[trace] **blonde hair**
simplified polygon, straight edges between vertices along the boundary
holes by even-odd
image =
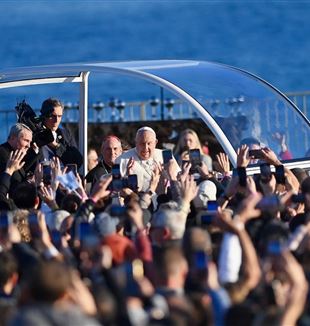
[[[193,136],[196,144],[194,148],[199,149],[201,154],[203,154],[202,149],[202,147],[199,138],[197,134],[194,130],[190,129],[186,129],[180,134],[179,139],[177,145],[176,145],[174,153],[177,155],[179,155],[187,149],[184,142],[185,135],[189,134]]]
[[[19,232],[21,236],[21,241],[24,242],[30,242],[31,240],[31,234],[29,228],[28,219],[29,211],[27,210],[22,209],[18,209],[14,211],[13,212],[13,223],[16,225]]]

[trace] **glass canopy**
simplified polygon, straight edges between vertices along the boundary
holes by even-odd
[[[80,103],[80,130],[83,142],[82,149],[86,153],[85,139],[87,135],[87,97],[88,89],[87,78],[94,73],[102,73],[123,74],[143,79],[167,89],[172,92],[178,97],[188,102],[205,122],[211,130],[229,156],[233,164],[236,164],[236,150],[244,139],[251,137],[257,139],[262,146],[267,146],[279,154],[281,150],[280,144],[275,139],[275,133],[285,134],[286,143],[293,159],[301,159],[309,156],[310,142],[310,123],[294,104],[280,92],[271,85],[252,74],[236,68],[220,64],[208,62],[172,60],[158,60],[154,61],[108,62],[70,64],[34,67],[14,68],[0,71],[0,88],[14,87],[44,83],[50,78],[49,83],[72,82],[81,83],[82,104]]]
[[[304,158],[310,148],[310,133],[309,122],[293,103],[268,83],[253,75],[239,69],[219,64],[204,62],[188,64],[184,63],[181,70],[179,66],[172,66],[162,67],[165,65],[139,69],[164,79],[178,86],[201,104],[218,124],[236,151],[242,140],[251,137],[258,140],[262,146],[267,146],[279,154],[281,147],[275,133],[281,133],[285,135],[287,145],[293,159]]]

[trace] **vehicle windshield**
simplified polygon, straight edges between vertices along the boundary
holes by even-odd
[[[284,160],[297,159],[309,156],[310,142],[310,132],[309,123],[296,107],[283,95],[270,85],[257,77],[238,69],[223,65],[205,62],[189,62],[183,61],[182,69],[170,62],[152,67],[145,65],[138,69],[162,78],[176,85],[197,100],[209,113],[221,128],[234,148],[238,148],[242,142],[246,142],[251,138],[258,141],[261,147],[269,147]],[[289,152],[283,154],[285,150]]]

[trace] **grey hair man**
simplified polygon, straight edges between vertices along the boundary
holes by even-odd
[[[23,160],[25,163],[23,167],[12,175],[11,179],[10,192],[17,184],[26,180],[29,174],[33,172],[37,162],[39,158],[39,154],[38,149],[32,142],[32,133],[31,129],[27,126],[21,123],[15,123],[11,128],[8,137],[7,142],[0,145],[0,173],[5,171],[7,163],[10,158],[11,152],[18,150],[26,152],[26,154]]]
[[[163,164],[162,150],[156,148],[158,142],[156,134],[154,130],[149,127],[145,126],[137,130],[136,134],[135,141],[136,146],[121,155],[117,158],[116,163],[120,165],[121,172],[123,176],[130,174],[137,174],[138,180],[138,187],[140,191],[147,191],[151,180],[154,168],[156,164],[161,165]],[[175,162],[176,166],[178,167],[177,163]]]

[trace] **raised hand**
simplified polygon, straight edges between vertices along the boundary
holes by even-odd
[[[26,151],[24,150],[15,150],[17,151],[12,151],[10,154],[9,159],[7,162],[5,172],[11,175],[15,172],[19,170],[24,166],[25,162],[22,162],[23,159],[26,154]]]
[[[185,202],[189,203],[196,197],[198,192],[198,188],[193,176],[191,175],[190,175],[182,181],[181,182],[181,194],[182,198]]]
[[[240,167],[247,167],[251,159],[249,156],[249,147],[246,145],[242,145],[237,151],[237,166]]]
[[[230,164],[228,156],[224,153],[220,153],[216,155],[216,157],[218,164],[219,172],[223,173],[224,174],[228,174],[230,170]]]
[[[107,189],[112,180],[112,175],[107,175],[102,178],[95,184],[92,192],[91,197],[95,202],[110,195],[111,191]]]
[[[129,161],[128,161],[126,169],[127,169],[127,175],[129,175],[133,174],[133,169],[135,162],[134,157],[130,157]]]

